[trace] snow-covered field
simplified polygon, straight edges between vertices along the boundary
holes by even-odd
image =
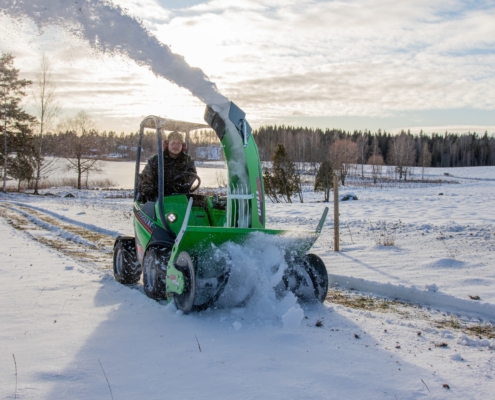
[[[91,173],[88,178],[89,186],[93,180],[99,181],[108,180],[113,183],[115,188],[130,189],[134,188],[135,161],[99,161],[101,172],[97,173]],[[197,171],[201,178],[202,182],[202,186],[218,186],[218,182],[227,180],[225,163],[216,161],[210,162],[196,162]],[[57,159],[54,165],[54,170],[48,175],[46,180],[50,182],[59,182],[65,178],[70,178],[74,180],[78,177],[73,170],[66,170],[67,161],[63,159]],[[6,183],[10,190],[17,190],[17,181],[10,181]],[[86,177],[84,174],[82,178],[83,185],[85,185]],[[143,162],[141,165],[141,171],[147,163]],[[42,178],[41,183],[46,185],[46,182]]]
[[[120,234],[132,234],[130,198],[121,198],[121,192],[50,190],[57,197],[0,193],[0,380],[0,398],[43,399],[202,399],[206,398],[279,399],[415,399],[423,397],[441,399],[491,399],[495,390],[495,210],[495,167],[427,170],[428,179],[445,179],[445,184],[413,184],[406,188],[364,188],[358,185],[340,188],[340,194],[354,193],[360,200],[340,202],[340,253],[333,252],[333,220],[330,216],[312,251],[324,259],[332,285],[327,301],[321,306],[303,306],[304,318],[287,320],[287,305],[274,303],[233,309],[216,309],[185,316],[177,312],[172,304],[158,303],[145,297],[140,286],[126,287],[115,282],[110,271],[113,239]],[[319,201],[323,195],[307,192],[303,203],[267,204],[267,227],[300,230],[314,229],[326,204]],[[69,191],[77,198],[62,197]]]

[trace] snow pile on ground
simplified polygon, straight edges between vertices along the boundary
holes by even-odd
[[[299,327],[301,322],[302,321],[304,317],[304,313],[302,309],[298,306],[297,305],[292,307],[282,316],[282,320],[285,328],[291,329],[295,329]]]
[[[244,318],[250,318],[259,322],[270,323],[282,319],[284,326],[291,327],[296,324],[288,322],[282,318],[297,308],[297,315],[300,315],[299,322],[304,317],[304,313],[297,304],[297,299],[290,291],[274,289],[281,284],[283,275],[287,268],[286,260],[290,258],[290,254],[293,247],[294,240],[279,237],[258,232],[250,235],[248,239],[241,244],[228,242],[216,249],[213,256],[215,260],[226,259],[230,274],[228,283],[216,304],[219,307],[229,307],[242,305]]]
[[[460,335],[457,341],[458,344],[461,344],[465,346],[480,347],[488,347],[491,349],[495,349],[495,341],[493,338],[492,340],[475,338],[470,338],[464,334]]]

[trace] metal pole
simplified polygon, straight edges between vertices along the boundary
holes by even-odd
[[[333,188],[334,186],[334,250],[335,252],[339,252],[339,203],[338,184],[338,180],[339,180],[337,175],[334,175]]]

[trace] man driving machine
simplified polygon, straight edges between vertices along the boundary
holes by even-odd
[[[172,131],[162,143],[164,166],[164,196],[179,193],[189,193],[194,182],[197,178],[196,168],[193,160],[186,152],[186,145],[181,134],[176,131]],[[145,167],[139,176],[140,180],[139,190],[142,201],[156,201],[158,194],[158,154],[154,154],[148,161]]]

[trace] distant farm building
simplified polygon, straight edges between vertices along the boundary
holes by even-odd
[[[214,145],[209,145],[207,146],[200,146],[195,148],[195,155],[196,159],[201,160],[221,160],[222,158],[222,149],[220,146]]]

